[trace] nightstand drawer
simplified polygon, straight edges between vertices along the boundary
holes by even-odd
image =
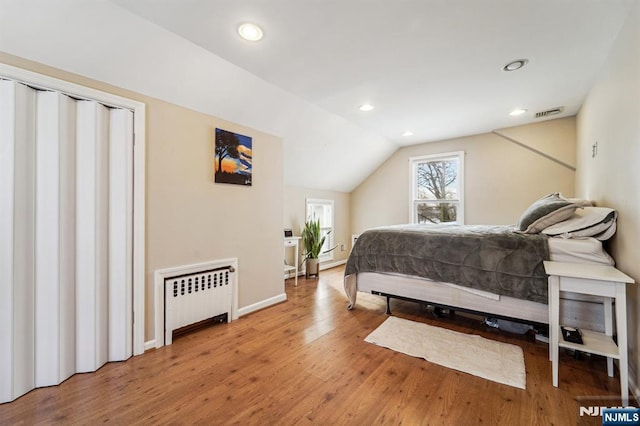
[[[291,240],[285,239],[284,242],[284,247],[289,247],[296,246],[298,244],[297,240]]]

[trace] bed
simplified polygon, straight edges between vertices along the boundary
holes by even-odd
[[[423,302],[434,306],[466,311],[535,324],[548,324],[547,279],[542,262],[546,260],[580,263],[595,263],[613,265],[614,261],[603,248],[602,242],[612,236],[616,229],[616,214],[614,210],[592,206],[583,201],[565,199],[555,192],[541,198],[525,211],[517,224],[512,226],[404,225],[376,228],[366,231],[359,236],[347,261],[344,284],[351,310],[356,307],[358,292],[372,293],[390,298],[399,298]],[[567,293],[562,295],[561,306],[562,321],[601,332],[603,311],[600,299]]]

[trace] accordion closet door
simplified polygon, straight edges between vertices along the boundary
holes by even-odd
[[[94,371],[108,361],[124,360],[132,355],[132,280],[133,112],[127,109],[111,108],[91,100],[80,100],[55,91],[40,90],[12,80],[0,80],[0,244],[0,403],[11,401],[34,388],[58,384],[77,372]]]

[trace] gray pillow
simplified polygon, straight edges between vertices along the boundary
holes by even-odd
[[[571,217],[579,205],[561,197],[558,193],[551,193],[540,199],[527,208],[520,218],[517,225],[517,231],[524,233],[538,233],[548,227]]]

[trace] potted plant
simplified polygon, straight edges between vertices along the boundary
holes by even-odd
[[[315,219],[309,218],[305,223],[305,225],[302,231],[302,236],[304,247],[303,257],[306,264],[306,275],[307,279],[311,275],[318,276],[319,268],[319,263],[318,259],[321,254],[327,253],[335,249],[336,247],[330,249],[323,252],[322,248],[325,242],[326,237],[329,233],[322,235],[319,219]]]

